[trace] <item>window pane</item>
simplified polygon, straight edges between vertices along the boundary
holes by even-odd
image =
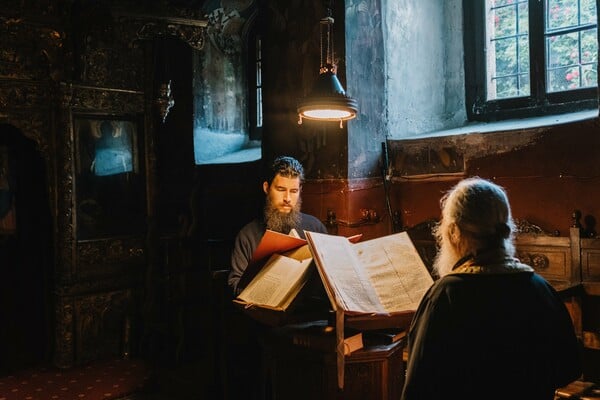
[[[596,87],[598,84],[598,74],[597,70],[598,62],[598,44],[597,40],[598,34],[597,29],[593,29],[582,32],[581,37],[581,52],[580,56],[581,72],[580,76],[581,78],[581,87]]]
[[[597,60],[597,29],[590,30],[562,35],[553,35],[548,37],[546,41],[548,54],[547,60],[548,70],[548,91],[551,92],[561,91],[586,87],[594,87],[597,83],[597,75],[596,70]]]
[[[546,50],[547,86],[549,92],[553,92],[597,86],[597,31],[595,27],[597,16],[595,0],[547,0],[546,25]]]
[[[518,3],[518,33],[523,34],[529,34],[529,6],[527,1],[522,1]]]
[[[487,100],[529,95],[530,90],[529,77],[529,47],[528,38],[529,24],[528,2],[511,0],[487,0],[487,18],[486,40],[488,45],[487,50]]]
[[[578,27],[597,23],[597,12],[595,0],[547,0],[546,19],[546,32],[550,32],[554,30],[567,28]]]
[[[518,72],[518,61],[516,57],[517,51],[516,41],[515,38],[509,38],[507,39],[501,39],[496,41],[495,51],[496,53],[496,69],[495,74],[496,76],[513,75]]]
[[[597,15],[596,0],[581,0],[580,6],[581,8],[580,24],[597,24]]]
[[[570,27],[579,25],[579,11],[578,6],[579,0],[548,0],[547,5],[547,19],[546,26],[548,31],[554,30],[554,29]]]
[[[566,90],[578,87],[576,78],[579,74],[577,66],[579,42],[577,33],[563,35],[555,35],[547,37],[547,45],[548,91],[551,92]]]

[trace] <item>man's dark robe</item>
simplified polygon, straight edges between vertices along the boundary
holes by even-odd
[[[520,263],[516,259],[508,258],[492,264],[479,264],[471,258],[455,268],[452,273],[436,281],[424,296],[413,319],[408,336],[408,362],[402,400],[453,399],[541,399],[552,400],[555,389],[577,379],[582,372],[580,347],[567,308],[555,290],[528,266]]]

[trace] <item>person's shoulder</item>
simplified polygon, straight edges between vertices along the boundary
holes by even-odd
[[[443,293],[447,292],[453,288],[460,287],[466,285],[478,284],[468,279],[464,279],[472,277],[465,274],[458,274],[450,273],[436,280],[430,288],[430,292],[435,293]]]
[[[237,235],[238,236],[252,234],[260,233],[264,233],[265,228],[264,223],[264,222],[257,218],[255,218],[249,222],[244,225],[239,231]]]
[[[316,221],[321,222],[318,218],[310,214],[304,213],[302,212],[301,214],[303,221],[318,222]]]
[[[322,221],[316,217],[310,214],[302,213],[301,214],[302,220],[301,224],[304,230],[315,230],[321,232],[326,232],[326,228]]]
[[[537,285],[548,289],[553,291],[555,290],[554,288],[547,279],[538,273],[536,272],[530,272],[530,281]]]

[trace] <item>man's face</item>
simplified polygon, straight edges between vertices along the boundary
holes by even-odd
[[[263,189],[268,198],[270,204],[281,213],[288,214],[296,207],[300,197],[300,177],[290,178],[284,177],[279,174],[275,176],[270,186],[267,181],[263,183]]]

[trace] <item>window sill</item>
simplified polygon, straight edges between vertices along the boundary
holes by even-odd
[[[599,114],[598,110],[587,110],[578,112],[556,115],[518,119],[493,122],[474,122],[457,128],[440,130],[406,137],[401,139],[411,139],[435,137],[440,137],[476,133],[482,133],[503,132],[515,130],[533,129],[542,127],[559,125],[587,120],[597,118]]]

